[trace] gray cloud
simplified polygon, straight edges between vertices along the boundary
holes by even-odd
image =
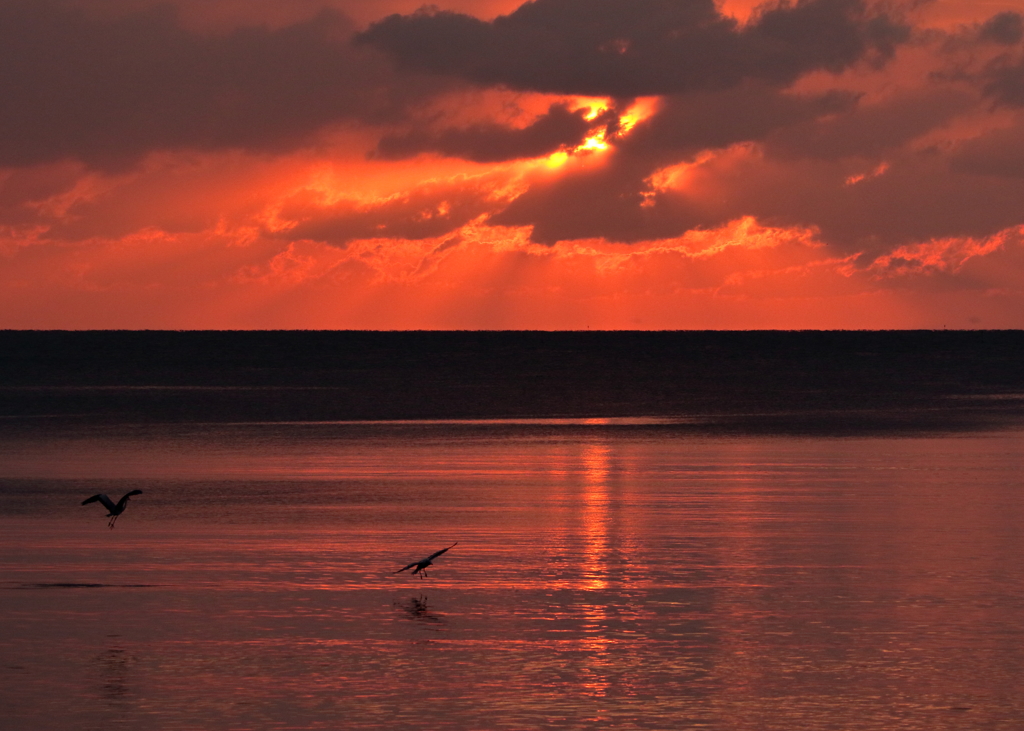
[[[754,214],[765,224],[813,226],[840,251],[881,251],[901,243],[945,236],[983,236],[1024,220],[1024,128],[1018,118],[1014,127],[919,151],[912,144],[993,100],[1004,107],[1024,107],[1021,15],[1006,12],[964,31],[959,52],[976,53],[958,76],[937,77],[915,91],[894,84],[884,100],[845,92],[799,94],[785,88],[801,75],[816,70],[839,71],[858,61],[886,59],[907,29],[859,0],[803,0],[759,12],[746,26],[717,12],[713,0],[537,0],[489,23],[458,13],[424,11],[408,16],[391,16],[372,26],[352,45],[353,25],[335,11],[291,24],[198,31],[181,24],[172,9],[149,9],[98,15],[58,0],[0,0],[0,166],[23,166],[0,177],[0,214],[9,223],[27,225],[39,214],[37,202],[68,190],[83,169],[73,163],[36,174],[36,164],[74,158],[106,169],[131,164],[153,149],[241,149],[280,152],[306,143],[322,128],[346,119],[409,130],[408,109],[464,82],[618,98],[619,109],[636,95],[659,94],[658,112],[621,137],[613,137],[599,165],[568,166],[558,174],[530,179],[530,188],[508,205],[488,194],[488,181],[429,184],[369,205],[352,202],[326,206],[320,198],[295,196],[279,214],[295,227],[275,233],[280,239],[313,239],[343,245],[353,239],[438,237],[490,212],[490,223],[532,227],[534,241],[545,243],[593,237],[625,242],[672,237]],[[384,135],[374,155],[389,161],[428,152],[482,162],[545,156],[559,148],[573,148],[602,125],[615,133],[614,114],[588,121],[582,112],[557,103],[526,127],[484,122],[458,128],[428,125],[410,130]],[[217,219],[219,210],[188,203],[165,214],[161,187],[116,191],[98,201],[78,204],[52,233],[68,238],[99,230],[115,234],[153,224],[170,231],[198,231]],[[655,189],[652,174],[680,162],[695,162],[701,152],[752,142],[751,154],[727,156],[694,166],[697,183],[683,191]],[[929,41],[941,56],[941,39]]]
[[[705,224],[705,217],[699,208],[678,197],[649,198],[651,191],[644,181],[656,167],[650,160],[618,155],[598,170],[566,175],[560,178],[535,184],[503,210],[490,218],[491,223],[509,226],[533,226],[531,240],[550,245],[565,240],[596,238],[625,242],[674,237],[689,229]]]
[[[396,79],[382,59],[368,49],[351,46],[352,25],[339,13],[326,10],[309,20],[277,29],[250,27],[205,34],[183,28],[172,8],[158,7],[121,14],[98,14],[55,0],[0,0],[0,165],[24,165],[75,157],[96,166],[113,167],[129,164],[150,150],[170,148],[280,150],[295,146],[326,125],[345,119],[377,121],[397,119],[405,103],[429,94],[439,86],[436,80]]]
[[[980,26],[979,39],[983,41],[987,41],[1005,45],[1014,45],[1020,42],[1024,36],[1024,19],[1019,13],[1011,12],[1004,12],[995,15]]]
[[[1024,55],[1019,51],[1015,52],[1012,48],[1024,40],[1024,16],[1014,12],[1004,12],[995,15],[978,27],[977,41],[981,43],[992,43],[1009,47],[989,61],[982,71],[974,79],[980,80],[982,92],[999,105],[1014,107],[1024,106]]]
[[[675,162],[692,156],[702,150],[723,148],[738,142],[762,140],[775,130],[810,122],[824,115],[834,115],[856,107],[857,96],[851,93],[835,92],[811,96],[788,94],[764,83],[748,83],[731,89],[712,92],[697,92],[666,97],[657,113],[643,124],[637,126],[620,144],[624,152],[636,156],[652,155],[660,163],[664,161]]]
[[[18,169],[10,169],[0,172],[0,226],[39,225],[42,217],[39,204],[46,199],[69,192],[84,173],[80,165],[57,165]]]
[[[563,148],[572,148],[582,143],[591,131],[610,122],[606,117],[592,121],[585,120],[587,109],[571,111],[563,104],[553,104],[546,113],[524,128],[515,128],[495,123],[479,123],[463,128],[449,128],[438,131],[415,130],[407,133],[386,135],[381,139],[373,156],[384,159],[401,159],[411,157],[423,152],[434,152],[451,157],[457,157],[483,163],[544,156]]]
[[[758,156],[721,166],[713,162],[694,173],[696,181],[690,191],[646,191],[639,175],[623,178],[621,165],[596,175],[580,175],[522,195],[493,220],[506,225],[533,225],[535,241],[546,243],[591,237],[628,241],[674,237],[695,228],[712,228],[748,214],[767,225],[816,227],[824,240],[844,252],[865,251],[878,255],[898,245],[944,237],[989,235],[1021,222],[1024,179],[1009,180],[984,174],[956,172],[937,151],[900,156],[881,174],[849,185],[849,167],[840,161],[806,160],[777,164]]]
[[[806,118],[795,124],[779,128],[766,138],[766,150],[769,155],[780,157],[809,157],[831,160],[854,157],[876,159],[945,124],[957,116],[977,107],[977,94],[946,87],[934,87],[900,94],[872,104],[851,104],[837,114]]]
[[[1012,127],[994,130],[961,144],[952,154],[950,160],[951,169],[956,172],[968,174],[1017,178],[1024,178],[1024,120],[1018,119],[1018,124]]]
[[[1024,106],[1024,58],[1011,59],[1007,58],[1000,58],[991,64],[984,75],[985,82],[983,88],[984,93],[999,104],[1014,107]]]
[[[1021,222],[1021,203],[1024,199],[1024,181],[1011,182],[999,177],[951,172],[948,161],[936,149],[918,153],[906,153],[892,159],[886,172],[852,185],[847,183],[848,168],[836,161],[809,160],[795,165],[766,165],[757,161],[720,171],[715,182],[728,193],[721,202],[708,201],[709,212],[722,219],[752,214],[768,224],[815,226],[825,241],[846,252],[863,251],[879,255],[895,246],[936,238],[989,235]]]
[[[837,72],[866,57],[885,58],[908,36],[908,29],[885,14],[870,12],[863,0],[805,0],[768,9],[745,27],[718,12],[713,0],[533,0],[509,15],[487,22],[465,15],[428,9],[408,16],[392,15],[372,25],[356,40],[388,52],[405,68],[453,76],[482,84],[546,92],[609,96],[621,98],[729,88],[750,78],[785,85],[807,72],[823,69]]]
[[[853,110],[858,100],[855,95],[840,93],[806,96],[785,93],[762,82],[716,92],[698,92],[667,97],[656,115],[641,123],[617,143],[605,165],[536,184],[490,220],[500,225],[533,226],[532,240],[549,245],[567,239],[598,238],[629,242],[678,236],[690,228],[723,223],[726,219],[680,197],[658,194],[646,180],[659,169],[694,158],[701,150],[723,149],[740,142],[758,142],[769,138],[773,133]]]
[[[661,112],[637,128],[614,149],[603,167],[579,170],[535,185],[490,220],[501,225],[533,226],[532,240],[547,244],[573,239],[600,238],[625,242],[674,237],[696,228],[717,226],[749,214],[766,224],[811,226],[840,251],[882,252],[896,245],[948,236],[986,236],[1024,220],[1024,142],[1020,127],[991,133],[950,150],[934,147],[915,152],[910,144],[976,107],[979,98],[968,91],[936,85],[932,88],[893,96],[870,104],[844,93],[802,98],[763,86],[669,98]],[[649,182],[655,171],[681,161],[695,161],[698,150],[723,149],[740,142],[757,143],[752,154],[713,160],[693,167],[692,186],[684,191],[658,190]]]
[[[441,236],[459,228],[475,218],[493,209],[494,205],[485,189],[473,185],[445,184],[430,184],[376,203],[343,202],[326,208],[318,200],[305,200],[301,195],[284,206],[279,215],[282,219],[296,222],[295,227],[275,233],[277,237],[293,241],[309,239],[340,246],[357,239],[399,238],[416,240]]]

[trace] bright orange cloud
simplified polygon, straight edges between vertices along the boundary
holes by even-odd
[[[0,74],[12,94],[24,92],[23,118],[10,123],[0,147],[0,328],[859,328],[1024,326],[1024,44],[1018,3],[933,2],[891,18],[870,4],[817,0],[774,8],[743,0],[692,3],[698,22],[665,11],[666,30],[630,20],[630,3],[614,0],[618,21],[594,16],[588,30],[560,27],[558,9],[582,0],[539,0],[524,11],[517,2],[456,2],[448,14],[414,13],[420,2],[176,0],[177,15],[146,0],[60,4],[39,0],[62,20],[0,0],[9,48],[19,27],[57,35],[73,27],[86,48],[113,44],[153,86],[142,89],[119,76],[106,85],[111,99],[82,105],[72,90],[57,86],[46,105]],[[841,52],[812,42],[818,17],[835,24],[850,45]],[[561,64],[550,78],[519,45],[536,39]],[[47,82],[52,60],[25,47],[22,67]],[[695,64],[675,38],[730,51]],[[80,59],[57,55],[70,79],[95,84]],[[444,45],[419,33],[467,33]],[[414,39],[425,56],[401,55]],[[405,16],[374,26],[389,12]],[[110,127],[118,113],[136,115]]]

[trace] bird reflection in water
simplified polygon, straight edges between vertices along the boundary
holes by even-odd
[[[411,597],[405,601],[395,603],[405,614],[408,618],[420,623],[423,627],[432,631],[443,631],[447,623],[443,616],[431,610],[426,595],[420,595],[416,597]]]
[[[130,695],[129,681],[131,669],[135,662],[135,658],[124,649],[115,645],[95,658],[99,676],[102,682],[99,693],[101,699],[111,703],[119,704],[125,702]]]

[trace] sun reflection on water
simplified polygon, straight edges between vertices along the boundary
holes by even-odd
[[[608,587],[609,531],[610,507],[609,503],[610,449],[606,444],[588,444],[583,447],[582,457],[583,475],[583,557],[582,588],[590,592],[602,592]],[[580,646],[585,658],[580,679],[581,691],[589,697],[605,697],[611,684],[608,672],[608,653],[613,641],[607,634],[608,606],[604,601],[585,601],[579,606],[582,616]]]
[[[429,718],[442,728],[701,728],[758,731],[857,729],[937,731],[1020,728],[1024,658],[1020,648],[1022,596],[1020,467],[1024,435],[865,440],[684,438],[662,429],[615,430],[597,421],[573,424],[453,427],[359,426],[359,438],[335,427],[303,427],[299,437],[280,427],[262,427],[248,443],[220,427],[146,447],[134,431],[81,464],[115,465],[137,446],[146,499],[112,532],[77,510],[82,496],[102,487],[84,479],[7,480],[0,523],[0,598],[6,610],[0,637],[0,704],[10,731],[76,728],[338,728],[418,728]],[[404,557],[457,539],[460,544],[427,580],[392,574]],[[249,466],[247,479],[225,479],[237,465]],[[201,479],[180,465],[187,453]]]
[[[607,588],[607,562],[609,547],[608,525],[609,515],[608,479],[609,471],[609,448],[604,445],[586,445],[582,454],[584,485],[583,499],[584,555],[584,588],[592,590],[600,590]]]

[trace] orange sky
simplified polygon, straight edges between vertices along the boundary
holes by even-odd
[[[430,13],[405,0],[37,0],[0,0],[0,89],[6,101],[0,121],[0,328],[45,328],[669,329],[686,328],[1020,328],[1024,320],[1024,2],[942,0],[876,5],[858,0],[809,0],[777,8],[747,1],[675,0],[455,0]]]

